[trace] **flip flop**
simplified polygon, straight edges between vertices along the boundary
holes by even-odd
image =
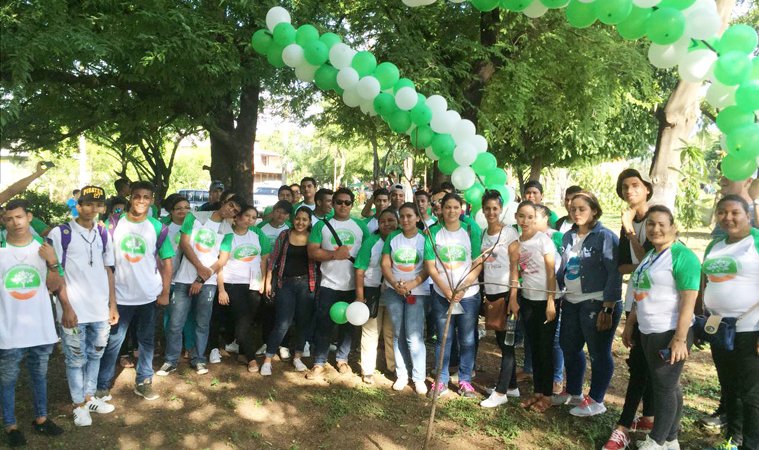
[[[540,413],[545,413],[548,409],[552,407],[551,397],[543,397],[531,405],[530,410]]]
[[[520,406],[523,408],[528,409],[541,400],[542,397],[539,397],[533,396],[522,402],[520,402]]]

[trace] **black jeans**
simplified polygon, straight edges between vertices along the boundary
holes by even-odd
[[[497,343],[502,352],[501,361],[501,366],[498,380],[495,389],[498,394],[505,394],[510,389],[517,388],[516,375],[516,365],[514,345],[504,345],[504,339],[506,334],[505,331],[495,331]],[[504,297],[508,300],[508,292],[493,295],[485,294],[486,301],[494,300],[500,297]]]
[[[639,405],[642,400],[642,415],[649,417],[654,415],[653,400],[653,392],[650,378],[648,372],[648,366],[641,342],[641,334],[636,322],[632,334],[633,347],[630,350],[629,358],[626,361],[629,371],[628,383],[625,396],[625,400],[620,418],[617,423],[626,428],[630,428],[634,420]]]
[[[255,360],[255,350],[252,329],[255,318],[261,302],[261,294],[257,291],[251,291],[248,284],[225,284],[224,286],[227,291],[229,296],[229,311],[234,323],[234,334],[240,347],[240,354],[244,354],[248,362]]]
[[[553,393],[553,345],[556,332],[557,320],[546,323],[546,312],[547,301],[535,301],[526,299],[520,296],[520,313],[524,320],[526,334],[530,340],[533,365],[533,375],[534,393],[550,397]],[[558,317],[559,306],[555,306]]]
[[[733,441],[743,442],[740,448],[744,449],[759,450],[759,356],[756,349],[759,332],[740,332],[736,334],[734,350],[730,352],[712,346],[712,354],[719,375],[726,404],[727,422],[726,437],[733,438]]]
[[[315,297],[316,318],[315,333],[315,352],[311,351],[314,358],[314,364],[318,366],[323,366],[327,361],[329,350],[329,346],[336,327],[338,330],[338,347],[336,357],[336,362],[347,362],[352,344],[352,338],[356,327],[347,322],[344,324],[338,325],[333,322],[330,316],[330,309],[333,304],[340,301],[350,303],[355,299],[355,290],[341,291],[323,287],[319,287]]]
[[[211,317],[209,325],[208,349],[223,349],[224,345],[230,343],[234,338],[234,319],[232,315],[230,306],[220,304],[218,300],[218,288],[213,301]],[[228,293],[231,299],[233,292],[228,290]],[[225,283],[225,289],[228,286],[234,286]]]
[[[268,336],[266,353],[269,358],[274,355],[294,321],[295,325],[294,352],[299,353],[303,352],[313,315],[314,307],[314,294],[310,292],[307,276],[301,277],[291,277],[283,280],[283,286],[277,291],[274,302],[275,310],[275,319],[272,331]]]
[[[662,445],[667,441],[677,440],[682,415],[683,403],[680,378],[685,362],[681,361],[673,364],[664,361],[660,356],[659,351],[667,348],[676,330],[671,330],[663,333],[640,334],[644,352],[649,369],[649,373],[653,390],[654,412],[655,419],[653,428],[649,435],[657,444]],[[693,332],[689,329],[687,339],[687,346],[689,350],[693,340]]]

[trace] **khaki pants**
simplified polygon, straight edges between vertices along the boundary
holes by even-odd
[[[384,305],[380,305],[378,309],[378,313],[376,318],[371,318],[362,326],[361,347],[361,366],[363,375],[369,375],[374,373],[376,367],[380,328],[384,339],[384,350],[387,369],[391,372],[395,371],[394,353],[393,346],[393,328],[389,313]]]

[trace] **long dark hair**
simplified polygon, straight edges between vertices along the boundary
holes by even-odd
[[[307,214],[309,220],[308,221],[307,231],[311,232],[312,226],[312,219],[313,213],[311,209],[305,206],[300,206],[296,211],[292,218],[296,217],[298,213],[303,212]]]

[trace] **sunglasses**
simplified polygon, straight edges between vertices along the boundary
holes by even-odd
[[[335,200],[333,203],[338,206],[351,206],[353,203],[353,201],[349,200]]]

